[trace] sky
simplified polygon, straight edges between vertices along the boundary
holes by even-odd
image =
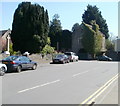
[[[110,1],[112,2],[45,2],[35,1],[37,2],[32,2],[33,4],[36,3],[48,10],[49,20],[50,21],[51,21],[54,15],[54,14],[58,14],[60,16],[59,20],[60,19],[63,31],[65,29],[71,30],[74,24],[77,23],[81,24],[82,19],[82,15],[87,8],[88,3],[89,4],[93,6],[95,5],[99,8],[99,12],[100,10],[103,17],[106,21],[107,25],[108,25],[109,33],[114,36],[118,36],[118,2],[114,1],[116,2]],[[0,30],[12,29],[13,16],[15,11],[17,8],[19,3],[21,3],[21,1],[19,0],[19,2],[14,2],[16,1],[11,2],[7,1],[8,2],[0,2],[0,9],[2,14],[0,14]]]

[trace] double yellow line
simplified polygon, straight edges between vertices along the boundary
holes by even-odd
[[[116,75],[108,81],[100,88],[97,91],[87,98],[86,100],[84,100],[80,105],[80,106],[83,106],[83,104],[91,104],[96,101],[95,100],[98,96],[101,95],[115,80],[118,79],[119,76],[119,74]],[[84,106],[85,106],[85,105]]]

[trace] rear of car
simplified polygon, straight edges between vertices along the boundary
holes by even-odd
[[[70,61],[73,62],[74,61],[78,61],[78,56],[73,52],[65,52],[64,54],[68,56]]]

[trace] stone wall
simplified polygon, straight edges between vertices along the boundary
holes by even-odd
[[[82,30],[80,25],[79,28],[78,28],[73,32],[72,37],[72,51],[76,53],[77,55],[79,51],[82,47],[83,48],[81,41],[82,37]]]

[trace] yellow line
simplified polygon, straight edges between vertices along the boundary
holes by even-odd
[[[104,89],[101,89],[103,90],[99,92],[95,97],[90,100],[87,104],[92,104],[90,103],[95,102],[95,99],[99,96],[112,84],[118,77],[117,77],[111,81]]]
[[[94,93],[81,103],[82,104],[86,104],[88,101],[89,100],[93,97],[101,90],[106,86],[114,79],[118,76],[118,74],[116,75],[108,81],[100,88]]]

